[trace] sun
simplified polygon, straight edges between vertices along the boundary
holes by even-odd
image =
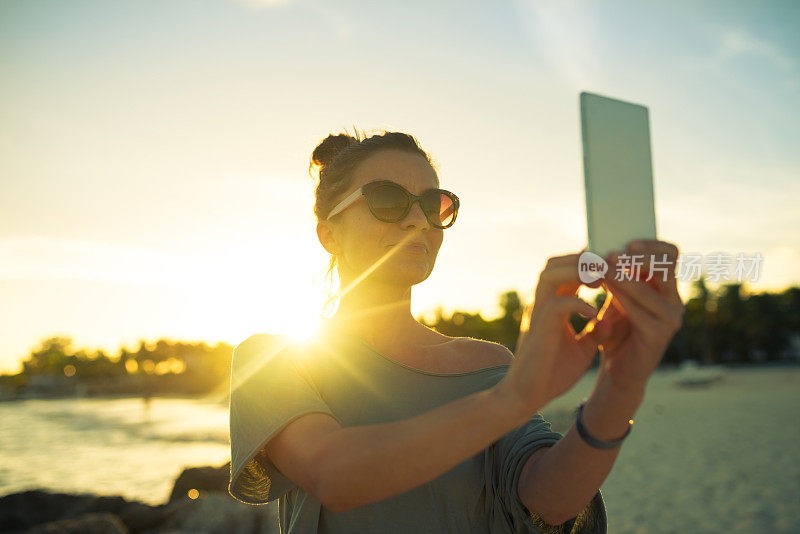
[[[319,319],[310,318],[304,322],[293,322],[288,324],[283,328],[281,333],[287,336],[294,341],[304,343],[309,341],[315,337],[318,331],[319,325]]]

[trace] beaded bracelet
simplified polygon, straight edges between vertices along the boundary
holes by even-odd
[[[582,411],[587,399],[583,399],[576,410],[577,416],[576,422],[579,435],[588,444],[593,447],[606,450],[608,449],[612,449],[620,445],[624,439],[628,436],[633,425],[633,419],[629,420],[629,425],[626,432],[621,438],[613,440],[603,440],[591,435],[584,426],[582,419]]]

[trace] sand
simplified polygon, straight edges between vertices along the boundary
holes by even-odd
[[[675,385],[676,371],[659,371],[651,378],[645,399],[634,417],[635,425],[622,447],[613,469],[601,487],[607,509],[610,533],[707,533],[800,532],[800,427],[797,413],[800,406],[800,367],[728,369],[720,381],[702,387],[686,388]],[[567,415],[591,389],[595,375],[586,375],[575,388],[542,410],[557,431],[567,432],[563,425],[571,421]]]

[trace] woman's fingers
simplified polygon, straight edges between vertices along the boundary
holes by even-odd
[[[580,253],[549,257],[541,272],[535,289],[534,298],[530,305],[526,308],[521,321],[520,328],[521,332],[526,332],[530,329],[534,313],[545,306],[549,302],[556,298],[567,297],[575,297],[582,283],[579,276],[579,261]],[[583,313],[577,309],[573,312],[582,314],[589,313],[592,318],[596,315],[597,310],[584,302],[592,311],[583,308]],[[598,280],[594,287],[600,287],[602,280]]]
[[[535,301],[544,302],[555,296],[570,296],[575,294],[582,284],[579,277],[578,264],[579,254],[570,254],[568,255],[550,257],[540,274],[535,293]]]
[[[616,294],[612,293],[607,297],[606,301],[597,316],[588,322],[584,329],[578,337],[578,341],[582,341],[584,337],[589,337],[596,347],[606,350],[608,343],[614,340],[622,340],[626,338],[632,326],[631,322],[626,319],[625,312]],[[616,313],[613,313],[618,309],[623,310]]]
[[[642,325],[651,326],[655,323],[656,326],[665,325],[676,332],[682,324],[683,306],[676,305],[645,283],[633,281],[617,281],[610,277],[607,283],[612,292],[618,299],[624,308],[627,316],[633,322],[640,316],[644,316],[645,320],[641,322]]]
[[[679,256],[679,249],[675,244],[661,240],[647,239],[640,239],[636,240],[632,240],[627,244],[626,249],[632,252],[641,253],[666,254],[671,262],[676,262]]]
[[[633,298],[622,290],[612,287],[611,291],[614,297],[621,305],[621,309],[628,319],[637,329],[646,334],[650,332],[655,331],[658,327],[658,319],[652,315],[649,311],[644,308]]]
[[[575,313],[591,319],[597,316],[598,310],[577,296],[555,297],[535,313],[538,317],[536,327],[542,331],[554,331],[557,324],[561,324],[571,335],[576,336],[576,332],[568,320],[571,314]],[[583,351],[589,355],[595,355],[597,345],[593,336],[587,331],[576,338]]]
[[[582,285],[598,289],[602,284],[602,279],[585,285],[581,280],[579,274],[579,260],[582,253],[586,251],[588,247],[584,247],[580,252],[558,256],[549,257],[540,274],[535,293],[535,300],[542,302],[546,301],[555,296],[574,296]]]
[[[640,279],[660,293],[668,297],[672,300],[679,300],[679,296],[677,290],[676,263],[667,253],[657,253],[653,254],[644,254],[644,272]]]
[[[565,296],[561,297],[555,297],[537,307],[530,307],[523,317],[520,327],[520,336],[517,344],[518,350],[522,345],[527,343],[530,333],[545,335],[555,333],[559,323],[568,324],[568,318],[573,313],[577,313],[583,316],[592,318],[596,317],[598,310],[577,296]],[[580,345],[587,345],[591,340],[585,339]],[[574,336],[575,333],[571,326],[567,326]]]
[[[645,282],[658,292],[669,297],[670,301],[682,303],[677,290],[677,283],[676,270],[679,251],[677,246],[667,241],[644,239],[630,241],[626,246],[625,251],[627,256],[620,263],[631,270],[635,264],[639,266],[639,279]],[[611,267],[617,264],[616,260],[608,260]]]
[[[617,289],[623,290],[634,298],[638,304],[648,311],[652,315],[660,320],[670,321],[676,312],[676,305],[671,302],[655,289],[646,283],[638,281],[624,280],[617,280],[613,277],[609,277],[606,281],[608,285],[612,290]]]
[[[578,297],[576,296],[557,296],[535,308],[532,315],[532,323],[536,323],[540,327],[544,326],[546,328],[550,326],[564,315],[568,316],[572,313],[577,313],[587,317],[592,317],[596,316],[598,310]]]
[[[594,317],[598,310],[577,296],[564,296],[554,298],[549,304],[550,312],[556,316],[568,316],[572,313],[577,313],[586,317]]]

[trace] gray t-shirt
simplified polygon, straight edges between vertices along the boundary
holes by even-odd
[[[341,513],[333,513],[282,474],[263,451],[265,443],[290,422],[306,413],[328,413],[346,427],[395,421],[410,418],[457,399],[494,386],[503,378],[510,365],[498,365],[462,373],[438,373],[415,369],[383,355],[359,336],[332,335],[324,330],[314,341],[303,343],[268,334],[254,334],[234,348],[231,381],[230,412],[231,470],[229,492],[237,499],[248,504],[262,504],[278,499],[281,532],[294,534],[427,533],[606,533],[605,507],[600,491],[578,516],[554,528],[529,511],[518,498],[516,487],[524,462],[535,449],[553,444],[564,436],[551,430],[550,424],[538,413],[523,425],[500,438],[489,447],[436,478],[409,491]]]

